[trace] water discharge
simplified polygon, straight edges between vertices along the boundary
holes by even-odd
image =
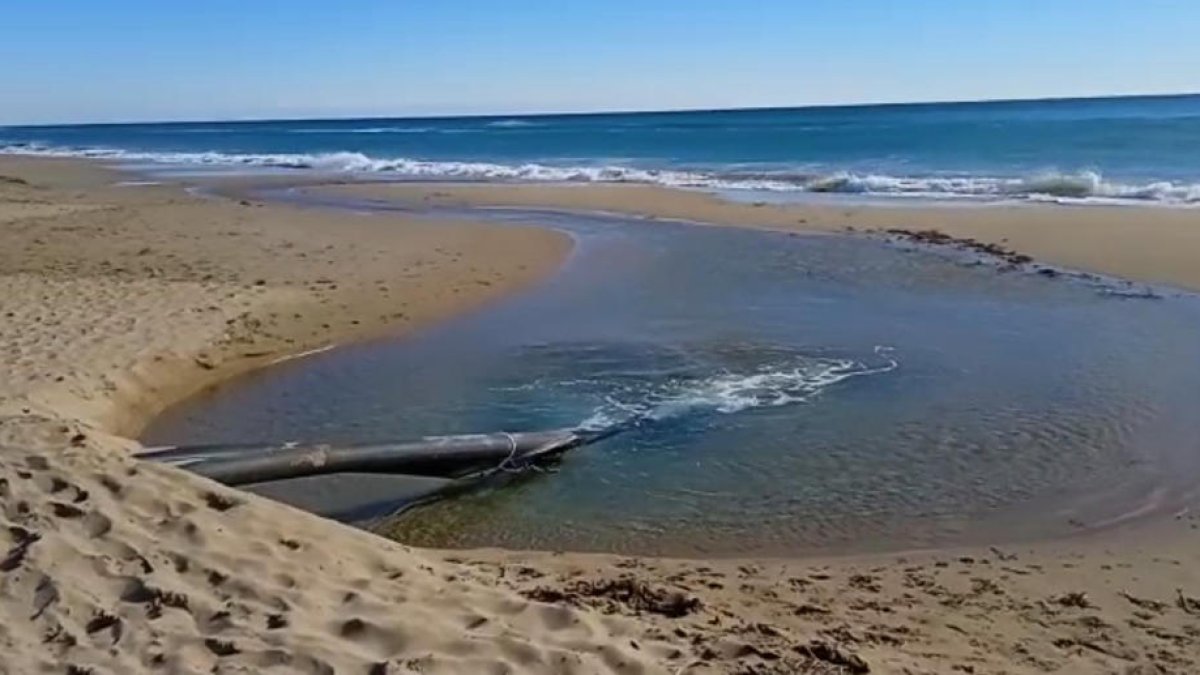
[[[890,357],[884,363],[873,365],[846,359],[802,358],[790,363],[778,363],[762,366],[751,372],[724,372],[714,375],[676,375],[665,378],[659,372],[656,379],[627,384],[619,388],[617,393],[603,394],[604,403],[577,426],[582,429],[596,432],[666,421],[692,413],[712,412],[730,414],[763,407],[775,407],[806,402],[826,388],[851,378],[887,373],[897,367],[899,363]],[[601,376],[561,383],[565,386],[612,390],[612,373],[605,379]],[[876,354],[890,354],[890,348],[876,347]],[[534,387],[545,387],[547,383],[534,383]]]
[[[147,433],[146,443],[314,440],[359,441],[498,430],[521,431],[579,426],[623,432],[569,454],[553,476],[539,475],[412,512],[387,527],[400,540],[435,546],[504,546],[668,554],[761,554],[916,546],[1061,535],[1085,524],[1114,522],[1147,506],[1165,510],[1200,477],[1200,422],[1191,412],[1200,388],[1200,307],[1194,297],[1166,292],[1154,301],[1111,294],[1138,291],[1101,282],[1000,272],[973,259],[905,250],[869,238],[784,235],[592,215],[500,210],[471,212],[498,222],[540,222],[571,233],[579,244],[566,270],[539,288],[410,338],[353,345],[279,365],[181,405],[163,416]]]

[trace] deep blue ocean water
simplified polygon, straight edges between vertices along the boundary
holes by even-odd
[[[264,168],[372,174],[396,178],[547,181],[621,181],[724,190],[756,190],[799,195],[825,193],[889,197],[1125,203],[1195,204],[1200,200],[1200,95],[1064,100],[650,113],[487,117],[273,121],[23,127],[0,127],[0,152],[28,152],[103,157],[127,163],[244,170]]]

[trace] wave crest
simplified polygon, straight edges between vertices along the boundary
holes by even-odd
[[[376,127],[354,128],[342,128],[330,127],[328,128],[304,128],[288,129],[286,133],[305,134],[327,134],[331,135],[344,134],[421,134],[437,131],[430,127]]]
[[[619,165],[562,165],[534,162],[505,164],[488,162],[436,161],[405,158],[374,158],[358,152],[302,153],[142,152],[107,148],[62,148],[28,142],[0,146],[0,154],[25,154],[206,167],[257,167],[308,170],[338,173],[386,173],[408,178],[495,181],[641,183],[671,187],[737,191],[792,192],[943,199],[1052,201],[1066,203],[1156,203],[1178,205],[1200,204],[1200,183],[1161,181],[1142,183],[1111,182],[1092,171],[1069,173],[1046,172],[1025,177],[958,175],[897,176],[839,171],[827,173],[785,171],[771,172],[724,171],[717,169],[661,169]],[[359,129],[354,133],[383,133],[385,129]],[[402,133],[417,133],[418,129],[410,128]]]
[[[520,128],[544,126],[543,124],[525,120],[515,119],[489,121],[485,126],[493,128]]]

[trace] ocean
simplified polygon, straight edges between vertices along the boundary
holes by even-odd
[[[317,171],[401,179],[493,181],[632,182],[740,193],[770,193],[782,198],[832,194],[858,198],[1183,205],[1200,202],[1200,95],[1183,96],[673,112],[465,117],[164,123],[20,127],[0,127],[0,152],[105,158],[133,166],[204,171]]]

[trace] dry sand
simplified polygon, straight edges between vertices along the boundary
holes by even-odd
[[[620,559],[594,555],[414,550],[172,469],[135,460],[130,437],[162,406],[213,382],[323,344],[415,327],[481,303],[544,276],[564,257],[570,242],[545,231],[326,213],[189,196],[173,187],[109,187],[114,175],[87,164],[0,158],[0,493],[0,673],[268,672],[333,673],[899,673],[1194,673],[1200,668],[1200,521],[1193,513],[1053,544],[828,560],[692,561]],[[619,187],[585,192],[511,191],[513,204],[592,208],[785,227],[743,214],[776,214],[774,207],[714,206],[710,198]],[[1138,235],[1146,256],[1182,256],[1182,217],[1154,214],[1150,220],[1181,218]],[[410,197],[456,201],[439,188]],[[1187,283],[1182,266],[1161,279]],[[511,192],[487,189],[486,204]],[[841,221],[811,224],[839,230]]]
[[[1191,289],[1200,289],[1200,209],[1099,207],[1040,205],[946,206],[775,205],[735,203],[704,193],[637,185],[479,185],[361,184],[318,188],[367,198],[388,199],[437,205],[484,205],[514,207],[542,207],[604,211],[735,226],[797,231],[883,230],[896,228],[914,231],[937,230],[951,236],[1002,245],[1053,265],[1113,275],[1137,281],[1169,284]]]
[[[0,397],[0,673],[268,672],[359,673],[597,672],[622,661],[627,673],[665,653],[653,640],[636,651],[623,642],[626,634],[641,635],[621,619],[538,604],[474,580],[472,571],[437,561],[393,543],[166,468],[133,460],[131,435],[159,408],[205,385],[292,353],[385,330],[400,332],[479,304],[553,271],[569,250],[569,239],[541,230],[337,215],[197,198],[165,187],[104,187],[115,178],[105,171],[64,162],[3,159],[0,166],[0,343],[4,345]]]

